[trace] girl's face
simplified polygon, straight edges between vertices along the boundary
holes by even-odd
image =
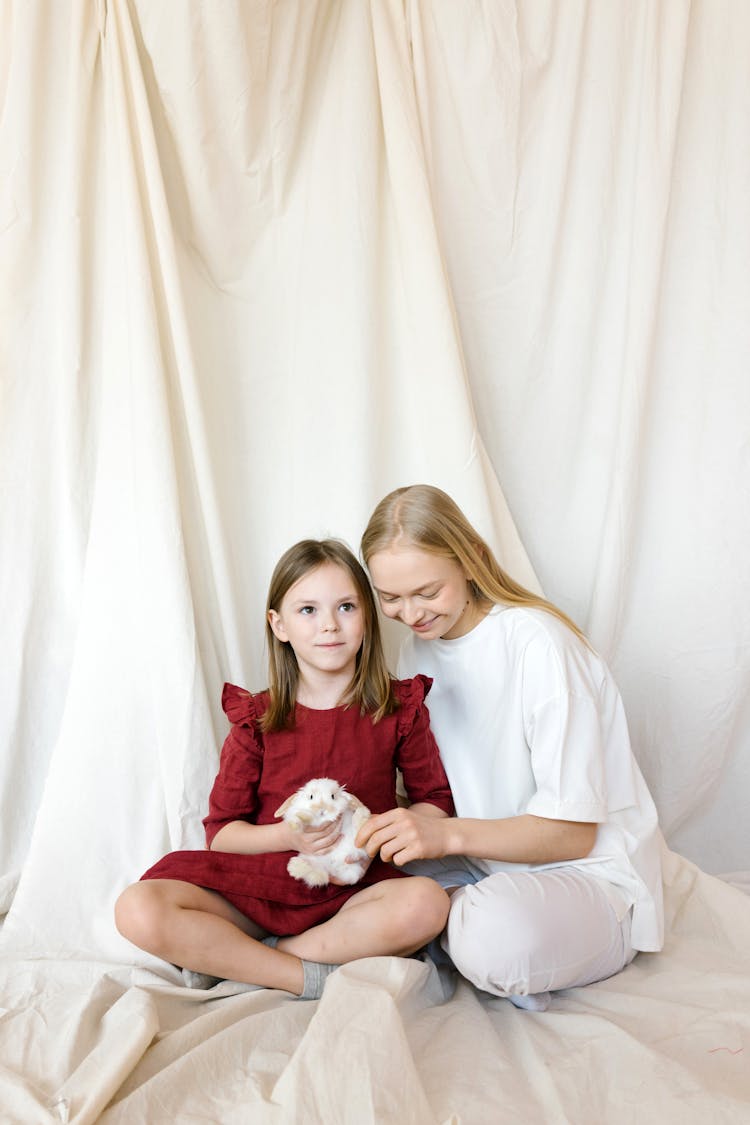
[[[296,656],[302,678],[328,673],[348,679],[354,674],[356,658],[364,638],[365,616],[355,582],[344,568],[334,563],[324,563],[305,575],[289,588],[282,601],[278,611],[269,610],[269,621],[276,638],[290,644]]]
[[[374,554],[368,559],[368,566],[382,611],[387,617],[401,621],[424,639],[454,639],[468,633],[483,616],[473,599],[465,571],[456,560],[427,552],[414,546],[392,547]]]

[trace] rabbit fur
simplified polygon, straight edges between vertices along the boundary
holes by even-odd
[[[287,799],[276,811],[275,816],[281,817],[296,830],[306,827],[322,827],[341,817],[341,838],[329,853],[318,855],[295,855],[288,861],[287,869],[290,875],[312,887],[328,885],[332,876],[346,884],[353,884],[359,881],[369,864],[369,857],[365,849],[357,848],[354,841],[361,826],[370,816],[370,810],[335,780],[327,778],[316,778],[310,780]],[[346,862],[348,858],[358,862]]]

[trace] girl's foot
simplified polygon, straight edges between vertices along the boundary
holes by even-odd
[[[205,990],[210,989],[222,981],[222,978],[182,968],[181,972],[185,986],[192,989],[201,989]]]

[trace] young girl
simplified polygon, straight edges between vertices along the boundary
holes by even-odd
[[[453,894],[449,920],[441,944],[461,973],[478,987],[524,1007],[546,1008],[550,991],[589,983],[619,972],[639,950],[660,950],[663,930],[659,835],[655,807],[631,751],[622,701],[608,668],[562,611],[512,581],[451,498],[437,488],[419,485],[392,491],[375,509],[362,540],[362,551],[384,613],[411,628],[399,661],[399,675],[427,674],[435,680],[430,698],[431,718],[455,800],[457,818],[437,821],[396,808],[369,820],[357,838],[373,854],[402,865],[414,860],[433,860],[408,867],[432,875]]]
[[[297,832],[273,815],[285,799],[314,776],[335,778],[375,813],[384,813],[396,804],[396,768],[400,767],[415,816],[435,821],[453,812],[451,795],[423,702],[430,683],[424,677],[392,682],[384,662],[374,598],[364,570],[346,546],[334,540],[304,540],[285,553],[273,573],[267,605],[270,687],[257,695],[226,684],[221,702],[231,724],[204,821],[208,850],[169,853],[123,893],[115,906],[119,932],[140,948],[182,967],[187,985],[207,988],[222,978],[282,989],[307,999],[319,997],[327,974],[339,963],[367,956],[411,954],[435,937],[445,925],[450,900],[433,879],[408,876],[377,858],[357,886],[310,887],[290,877],[285,867],[293,851],[311,854],[328,851],[338,839],[338,826]]]

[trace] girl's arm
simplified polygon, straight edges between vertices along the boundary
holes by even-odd
[[[314,854],[328,850],[341,835],[338,822],[323,828],[295,831],[283,820],[259,825],[253,822],[257,805],[257,790],[262,771],[264,750],[262,736],[252,720],[255,716],[253,697],[243,690],[227,685],[222,696],[225,709],[233,724],[222,748],[220,768],[209,798],[209,814],[203,821],[209,850],[243,854],[292,851]]]
[[[256,854],[273,852],[296,851],[311,854],[323,852],[332,847],[340,835],[340,826],[338,821],[320,828],[295,831],[283,820],[269,824],[257,825],[239,819],[224,825],[214,836],[210,844],[210,850],[243,854]]]
[[[582,858],[589,854],[596,840],[597,824],[549,819],[527,814],[509,818],[490,820],[463,818],[441,818],[439,810],[433,808],[433,815],[426,815],[426,806],[413,806],[408,809],[397,808],[370,818],[359,833],[357,843],[373,855],[379,852],[383,860],[391,860],[398,866],[416,859],[441,858],[448,855],[469,855],[515,863],[541,864],[570,861]]]
[[[427,677],[417,676],[398,686],[404,693],[397,727],[399,738],[396,762],[401,771],[405,790],[411,809],[429,817],[444,818],[453,814],[454,806],[449,784],[430,725],[429,713],[423,702],[431,682]]]
[[[450,814],[445,810],[431,803],[425,802],[419,802],[408,806],[408,811],[413,812],[421,816],[433,817],[440,819],[448,818]]]

